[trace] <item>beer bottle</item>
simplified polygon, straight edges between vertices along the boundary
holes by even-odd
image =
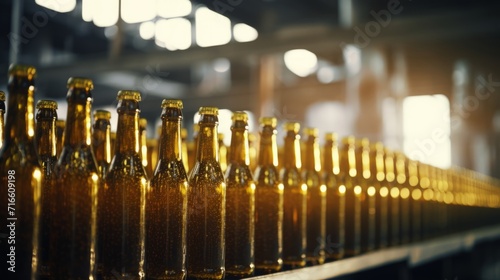
[[[218,133],[219,153],[219,163],[221,167],[222,172],[225,173],[227,169],[228,163],[227,156],[228,158],[228,148],[224,143],[224,134],[220,133]]]
[[[304,164],[302,172],[302,177],[307,187],[307,241],[306,258],[308,263],[315,264],[322,264],[325,260],[326,224],[326,186],[322,183],[321,174],[321,167],[320,152],[318,140],[318,128],[304,128],[304,134],[308,136],[305,142],[305,147]]]
[[[110,128],[111,129],[110,123],[111,113],[105,110],[96,110],[94,114],[93,137],[92,143],[95,156],[101,178],[105,178],[109,170],[109,167],[111,160]]]
[[[399,220],[399,231],[400,235],[399,238],[401,243],[404,244],[409,242],[410,218],[410,194],[410,188],[408,180],[408,171],[407,167],[406,158],[404,154],[400,152],[395,152],[396,165],[395,163],[396,171],[396,181],[400,191],[399,192],[400,209]]]
[[[429,177],[430,176],[429,171],[429,166],[423,163],[419,163],[419,184],[422,191],[422,238],[428,238],[432,236],[432,225],[433,221],[432,204],[431,200],[433,196],[433,192],[431,188],[431,181]]]
[[[55,269],[49,264],[50,248],[50,237],[54,229],[51,225],[51,220],[56,216],[53,216],[53,200],[54,195],[53,190],[55,179],[55,167],[57,163],[56,150],[56,143],[55,124],[57,117],[57,102],[50,100],[39,100],[36,107],[38,110],[36,116],[37,121],[36,126],[36,140],[43,176],[43,184],[41,205],[43,210],[41,213],[40,250],[40,277],[51,277],[51,269]]]
[[[108,174],[107,174],[103,191],[103,200],[100,208],[103,222],[107,226],[102,229],[102,251],[103,275],[104,279],[112,279],[116,277],[131,279],[144,279],[145,229],[145,202],[148,185],[147,177],[140,153],[139,128],[139,103],[142,97],[138,91],[122,90],[117,93],[118,102],[117,107],[118,119],[115,151]]]
[[[115,157],[114,156],[115,149],[116,145],[116,132],[111,132],[110,135],[111,151],[111,158]]]
[[[219,153],[217,128],[218,124],[218,108],[212,107],[202,107],[198,110],[200,114],[196,161],[189,175],[188,202],[187,260],[188,277],[198,279],[223,279],[225,274],[225,247],[226,187],[223,174],[219,164]]]
[[[414,160],[408,160],[408,175],[409,173],[408,181],[410,188],[411,192],[410,209],[411,220],[410,227],[410,240],[413,242],[421,240],[422,236],[422,202],[421,200],[422,196],[422,192],[419,183],[419,179],[418,162]]]
[[[53,223],[58,233],[51,235],[51,252],[54,252],[53,263],[56,267],[54,271],[55,279],[87,279],[95,277],[96,262],[97,220],[98,193],[100,185],[99,172],[92,149],[91,121],[91,109],[93,84],[91,80],[83,78],[69,78],[68,83],[68,90],[67,99],[68,105],[67,118],[64,135],[64,146],[56,167],[57,179],[54,190],[55,196],[55,213]]]
[[[187,197],[188,185],[186,172],[182,161],[181,136],[181,127],[183,102],[179,100],[169,100],[165,99],[162,103],[162,131],[160,139],[159,160],[146,197],[146,279],[186,279],[186,243],[187,209]]]
[[[241,278],[252,275],[254,270],[254,241],[255,189],[256,187],[249,166],[250,162],[249,153],[248,126],[248,116],[245,112],[237,111],[233,113],[232,119],[233,123],[231,129],[231,143],[228,156],[228,167],[225,175],[226,179],[226,228],[225,239],[226,251],[225,249],[226,261],[225,266],[227,275]]]
[[[278,164],[277,133],[276,127],[277,123],[276,118],[268,117],[263,117],[260,121],[261,126],[259,154],[258,159],[258,166],[255,172],[256,187],[255,194],[255,263],[256,267],[259,271],[270,272],[276,272],[281,270],[283,262],[282,257],[283,235],[282,231],[283,221],[283,186],[279,180]]]
[[[359,184],[361,187],[361,238],[361,251],[366,252],[374,250],[375,246],[375,213],[376,215],[375,198],[376,191],[373,178],[370,168],[370,148],[368,138],[363,138],[363,139],[356,141],[356,155],[357,177]]]
[[[140,151],[140,155],[142,162],[142,163],[145,168],[148,178],[151,178],[153,174],[153,167],[149,161],[148,155],[147,136],[147,119],[143,118],[139,118],[139,139]]]
[[[389,190],[386,183],[385,178],[384,146],[380,141],[371,145],[370,154],[370,168],[373,179],[373,183],[376,191],[375,198],[375,248],[380,249],[388,246],[388,208]]]
[[[255,134],[253,133],[249,133],[249,148],[250,166],[250,170],[255,170],[257,167],[258,162],[257,159],[257,151],[256,147],[257,143],[257,138]]]
[[[188,133],[186,128],[181,128],[181,151],[183,164],[186,171],[189,170],[188,152],[187,139]]]
[[[154,138],[147,138],[146,142],[147,144],[147,153],[148,163],[151,167],[153,173],[151,174],[154,174],[158,161],[158,154],[159,150],[158,145],[159,140],[157,140],[161,137],[158,137],[158,139]]]
[[[58,119],[57,121],[56,119],[56,155],[58,159],[61,154],[64,142],[64,136],[65,124],[65,120]]]
[[[400,244],[399,233],[400,200],[399,193],[399,188],[398,188],[395,176],[395,162],[394,153],[390,149],[386,148],[384,149],[385,159],[384,157],[385,165],[385,181],[389,189],[388,212],[388,241],[389,245],[394,246]]]
[[[0,91],[0,149],[1,149],[3,144],[4,138],[4,115],[6,110],[5,103],[5,93],[2,91]]]
[[[323,181],[327,189],[326,193],[327,197],[326,218],[326,246],[325,251],[327,260],[337,260],[342,258],[344,254],[345,230],[345,186],[341,185],[340,178],[340,157],[337,137],[338,137],[336,133],[327,133],[325,136],[325,142],[323,150],[324,154],[323,158],[324,162],[323,167],[324,174]]]
[[[306,263],[307,231],[307,185],[303,183],[300,172],[301,167],[300,136],[298,133],[300,129],[300,123],[289,122],[285,124],[286,134],[284,138],[284,153],[283,168],[280,172],[280,180],[284,186],[284,208],[283,231],[283,256],[284,264],[289,267],[304,267]]]

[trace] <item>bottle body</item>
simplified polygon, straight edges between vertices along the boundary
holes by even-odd
[[[361,251],[366,252],[374,250],[375,246],[375,218],[376,214],[375,199],[375,193],[376,193],[370,168],[369,145],[368,139],[364,138],[356,142],[356,157],[357,177],[361,190]]]
[[[361,196],[362,190],[358,180],[356,177],[357,174],[354,141],[354,137],[347,137],[343,139],[343,146],[341,152],[341,181],[345,189],[345,255],[349,257],[357,255],[360,253],[361,247],[360,241],[361,237]]]

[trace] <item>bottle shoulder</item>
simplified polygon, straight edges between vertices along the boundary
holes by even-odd
[[[4,141],[4,145],[0,153],[0,166],[7,168],[41,168],[41,166],[33,144],[29,142],[26,144],[12,144]]]
[[[228,187],[239,186],[245,187],[252,183],[253,183],[253,175],[248,165],[236,163],[231,163],[228,167],[225,175],[227,184]]]
[[[128,178],[135,178],[140,179],[142,178],[147,179],[146,172],[139,154],[135,153],[128,154],[115,154],[111,162],[108,173],[106,179],[113,180],[125,180]]]
[[[152,178],[151,179],[151,187],[155,188],[154,187],[166,185],[175,185],[187,183],[187,175],[182,161],[176,160],[163,160],[163,159],[158,162],[156,169]]]
[[[224,176],[221,169],[220,164],[215,160],[207,160],[203,161],[197,161],[188,176],[188,180],[191,186],[195,186],[199,184],[206,184],[204,183],[213,184],[219,184],[224,182]]]
[[[56,166],[56,170],[59,174],[67,172],[74,173],[98,173],[97,165],[91,146],[85,145],[78,146],[80,147],[64,146]]]
[[[277,186],[281,183],[278,169],[274,166],[272,165],[268,165],[266,166],[258,166],[255,172],[255,176],[254,177],[258,188],[259,187],[268,186],[273,186],[271,187]]]

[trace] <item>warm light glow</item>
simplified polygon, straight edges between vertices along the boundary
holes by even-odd
[[[371,186],[369,188],[368,186],[367,193],[369,196],[374,196],[376,193],[376,191],[375,187]]]
[[[318,60],[315,54],[307,50],[303,49],[296,49],[285,52],[284,57],[284,61],[287,68],[296,75],[301,77],[305,77],[316,71]]]
[[[320,192],[322,193],[326,193],[327,189],[326,185],[321,185],[320,188]]]
[[[76,6],[76,0],[35,0],[35,2],[39,5],[48,9],[53,10],[60,13],[66,13],[72,11],[73,11]]]
[[[139,1],[135,0],[121,0],[121,17],[125,23],[137,23],[146,21],[154,19],[156,15],[156,0],[143,0]]]
[[[170,50],[185,50],[191,46],[191,24],[189,20],[182,18],[164,20],[166,19],[157,20],[155,28],[155,40],[161,42],[164,46],[166,48]]]
[[[248,42],[256,40],[258,37],[258,33],[256,29],[246,24],[242,23],[238,23],[234,25],[233,29],[233,33],[234,39],[238,42]]]
[[[284,185],[280,183],[278,186],[278,189],[281,191],[285,190],[284,189]]]
[[[419,189],[414,189],[412,192],[412,196],[413,200],[420,200],[422,196],[422,191]]]
[[[302,184],[301,186],[301,190],[304,192],[306,192],[308,188],[306,184]]]
[[[389,192],[388,188],[384,186],[385,187],[381,187],[380,191],[380,195],[383,197],[387,197],[389,193]]]
[[[405,199],[409,198],[410,194],[410,190],[407,188],[403,188],[400,193],[401,197],[404,199]]]
[[[227,44],[231,39],[231,24],[230,19],[222,15],[212,11],[206,7],[202,7],[197,9],[195,14],[196,26],[195,28],[196,32],[196,43],[202,47],[206,47]]]
[[[155,34],[155,23],[152,21],[146,21],[148,22],[144,22],[140,25],[139,30],[140,37],[145,40],[149,40],[154,38]]]
[[[355,186],[353,190],[355,194],[356,195],[360,195],[362,193],[362,189],[361,187],[357,185],[358,186]]]
[[[255,191],[256,187],[257,186],[253,183],[251,183],[250,186],[250,188],[252,192]]]
[[[33,172],[33,177],[38,180],[40,180],[42,175],[41,171],[37,168],[37,170],[36,168]]]
[[[453,203],[454,199],[454,197],[452,193],[450,192],[446,192],[444,197],[444,201],[446,204],[450,204]]]
[[[432,189],[426,189],[423,194],[424,199],[427,201],[432,200],[432,199],[434,195]]]
[[[158,15],[164,18],[182,17],[186,16],[190,14],[192,10],[192,5],[190,1],[186,0],[157,0],[157,7]]]
[[[345,194],[346,191],[346,187],[344,185],[340,185],[338,189],[339,193],[341,194]]]
[[[92,16],[93,21],[96,26],[101,27],[106,27],[114,25],[118,21],[119,11],[119,0],[100,0],[94,2]]]
[[[219,58],[213,61],[213,67],[216,72],[223,73],[228,71],[229,70],[231,65],[229,60],[226,58]]]
[[[397,198],[399,196],[399,192],[400,193],[398,188],[397,187],[393,187],[392,189],[391,187],[390,194],[392,198]]]

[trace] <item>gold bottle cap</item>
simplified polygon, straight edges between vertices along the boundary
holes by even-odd
[[[298,133],[300,129],[300,123],[296,122],[288,122],[283,126],[285,126],[285,130],[290,131],[295,131],[293,132]]]
[[[277,126],[277,118],[273,117],[261,117],[260,120],[260,124],[270,126],[274,128]]]
[[[325,133],[325,140],[330,141],[337,141],[338,139],[338,135],[337,133],[329,132],[330,133]]]
[[[232,121],[240,121],[247,122],[248,120],[248,114],[246,112],[242,111],[234,111],[232,115]]]
[[[354,145],[356,141],[355,137],[353,136],[347,136],[342,139],[342,143],[345,145]]]
[[[92,90],[94,87],[93,82],[91,79],[85,78],[75,77],[71,77],[68,79],[67,86],[69,88],[83,88],[87,90]]]
[[[2,91],[0,91],[0,101],[5,101],[6,100],[6,96],[4,92]]]
[[[319,130],[317,128],[313,128],[307,127],[305,128],[303,129],[305,130],[303,130],[305,134],[309,136],[318,137],[319,133]]]
[[[56,101],[50,100],[39,100],[36,105],[36,109],[51,109],[56,110],[58,107],[58,105]]]
[[[34,66],[26,65],[12,64],[9,68],[9,72],[8,70],[9,75],[20,76],[26,77],[29,79],[31,79],[35,77],[36,75],[36,69]]]
[[[97,119],[101,119],[110,120],[111,118],[111,113],[109,111],[105,110],[96,110],[94,113],[94,118]]]
[[[165,99],[162,102],[161,107],[164,108],[172,108],[183,109],[183,103],[181,100]]]
[[[146,128],[147,126],[147,119],[145,118],[140,118],[139,121],[139,126],[142,128]]]
[[[120,90],[117,95],[117,99],[120,100],[132,100],[137,102],[141,101],[141,94],[139,91],[133,90]]]
[[[216,107],[200,107],[199,110],[199,114],[210,115],[218,116],[218,108]]]
[[[181,138],[183,139],[187,138],[188,134],[188,132],[186,128],[181,128]]]

